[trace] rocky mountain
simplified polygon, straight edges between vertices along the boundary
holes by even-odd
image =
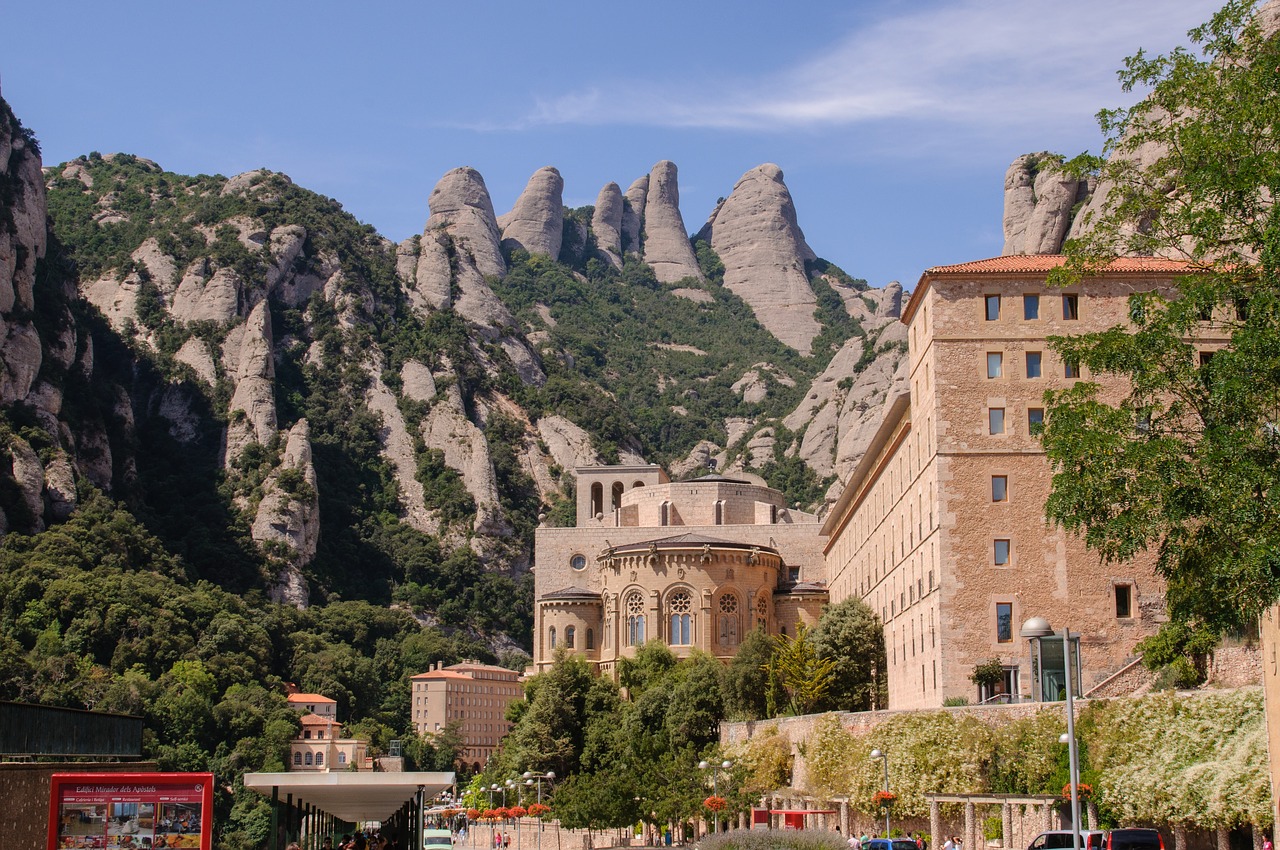
[[[532,530],[571,517],[573,468],[600,462],[664,463],[677,474],[695,474],[712,457],[726,470],[759,473],[804,506],[822,505],[864,450],[886,394],[902,377],[901,286],[874,289],[819,258],[806,242],[779,167],[750,169],[693,240],[682,223],[676,165],[663,161],[624,191],[610,182],[593,208],[564,209],[562,176],[552,167],[537,170],[510,212],[496,216],[484,178],[471,167],[448,171],[429,195],[423,232],[396,245],[281,174],[260,170],[231,177],[176,175],[139,156],[92,154],[42,170],[36,141],[4,105],[0,133],[0,359],[0,395],[5,459],[0,464],[0,521],[7,532],[35,533],[70,516],[87,486],[102,490],[123,504],[200,578],[302,607],[353,597],[406,606],[424,621],[490,632],[494,641],[527,640]]]
[[[1003,230],[1005,240],[1002,255],[1060,253],[1066,240],[1080,237],[1092,232],[1093,223],[1106,204],[1114,187],[1106,183],[1097,186],[1093,181],[1076,180],[1057,168],[1063,157],[1046,152],[1022,154],[1012,162],[1006,173],[1004,185]],[[1280,0],[1267,0],[1254,11],[1254,21],[1265,38],[1280,33]],[[1144,170],[1168,153],[1159,145],[1147,143],[1122,154],[1140,170]],[[1174,192],[1177,188],[1171,184],[1166,191]]]

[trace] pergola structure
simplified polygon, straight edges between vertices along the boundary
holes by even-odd
[[[1057,828],[1054,822],[1064,799],[1051,795],[978,794],[924,794],[930,808],[930,831],[938,848],[942,845],[941,835],[942,831],[941,804],[962,804],[964,808],[964,828],[962,837],[965,847],[976,848],[985,846],[977,811],[978,806],[1000,806],[1002,821],[1003,848],[1025,847],[1029,842],[1028,833],[1033,837],[1040,832]]]
[[[318,850],[324,836],[350,829],[358,823],[379,822],[385,830],[397,835],[408,850],[420,850],[426,804],[455,783],[455,774],[451,772],[342,772],[316,772],[246,773],[243,779],[245,787],[269,798],[272,803],[272,832],[269,850],[279,850],[289,841],[298,841],[305,850]]]

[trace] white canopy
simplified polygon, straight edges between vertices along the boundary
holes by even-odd
[[[273,790],[281,801],[291,794],[295,805],[309,804],[341,820],[350,822],[385,821],[407,803],[414,799],[420,787],[427,801],[455,783],[455,774],[451,772],[301,772],[247,773],[243,778],[245,787],[271,798]]]

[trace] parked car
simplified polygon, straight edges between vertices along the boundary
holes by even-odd
[[[1110,830],[1105,850],[1165,850],[1163,840],[1158,830],[1147,828],[1124,828]]]
[[[1074,847],[1073,832],[1069,830],[1050,830],[1039,834],[1028,846],[1028,850],[1061,850]],[[1106,846],[1107,832],[1099,830],[1081,830],[1081,850],[1109,850]]]
[[[906,839],[894,839],[874,838],[862,843],[863,850],[918,850],[918,846],[914,840]]]

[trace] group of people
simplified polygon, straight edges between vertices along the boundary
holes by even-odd
[[[402,846],[396,838],[382,835],[377,831],[368,833],[362,832],[342,835],[335,845],[333,838],[325,837],[322,842],[320,850],[402,850]],[[301,850],[300,845],[296,842],[291,842],[285,850]]]
[[[851,834],[847,841],[851,850],[861,850],[871,840],[865,832],[859,835]],[[917,832],[912,832],[907,835],[906,839],[914,842],[919,850],[928,850],[929,844],[925,836]],[[961,841],[952,835],[943,846],[943,850],[964,850]]]
[[[509,850],[511,842],[511,837],[509,833],[495,832],[493,839],[493,846],[494,850]]]

